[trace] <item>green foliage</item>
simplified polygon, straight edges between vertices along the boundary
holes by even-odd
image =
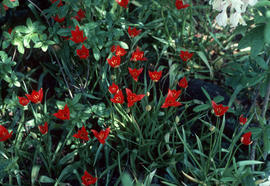
[[[2,49],[0,53],[0,124],[13,132],[12,137],[6,141],[0,143],[0,183],[12,185],[78,185],[82,183],[82,175],[85,170],[98,179],[96,185],[150,186],[159,185],[175,186],[180,185],[254,185],[269,174],[269,166],[264,163],[266,156],[270,151],[268,103],[269,91],[269,57],[270,29],[269,2],[262,0],[249,13],[253,19],[247,21],[247,25],[233,30],[226,28],[222,30],[213,23],[213,10],[201,1],[184,1],[192,6],[180,10],[176,9],[174,1],[130,1],[126,10],[115,1],[99,0],[88,0],[82,1],[64,0],[64,5],[58,7],[58,2],[52,3],[48,9],[40,9],[38,4],[28,1],[26,6],[33,13],[22,22],[3,25],[3,30],[13,27],[12,33],[4,31],[0,42]],[[214,95],[203,87],[194,87],[192,79],[198,79],[217,84],[230,96]],[[111,67],[106,60],[117,54],[110,51],[113,45],[119,45],[128,52],[121,59],[121,65],[117,68]],[[25,106],[20,103],[18,97],[23,97],[40,88],[44,90],[42,102],[37,104],[31,102]],[[182,106],[162,108],[163,103],[167,101],[168,89],[181,90],[180,101]],[[112,103],[111,99],[115,96],[108,91],[113,82],[122,90],[125,98],[125,104]],[[230,108],[225,115],[217,117],[213,111],[212,100],[219,104],[224,101]],[[144,98],[129,108],[126,87],[136,94],[145,94]],[[110,132],[105,144],[101,144],[91,130],[101,131],[109,127]],[[76,43],[70,39],[77,25],[87,39],[82,43]],[[53,114],[63,109],[66,104],[69,108],[70,120],[57,119]],[[130,60],[138,46],[148,60],[134,62]],[[252,140],[255,145],[245,146],[240,142],[243,134],[252,131]],[[143,68],[138,81],[134,81],[127,68]],[[78,139],[74,135],[84,126],[88,133],[89,141]],[[148,71],[162,71],[162,78],[156,83],[149,78]],[[89,51],[89,57],[81,59],[77,52],[84,45]],[[179,57],[181,51],[188,51],[194,54],[191,59],[184,61]],[[179,88],[178,83],[183,76],[188,78],[188,88]],[[129,27],[141,30],[139,36],[131,37],[127,31]],[[19,1],[12,2],[6,0],[2,1],[16,12]],[[48,121],[48,133],[42,134],[39,127]],[[239,117],[242,113],[248,120],[243,126],[239,124]],[[86,15],[80,20],[75,18],[80,8]],[[194,90],[201,94],[205,99],[191,97]],[[52,18],[57,15],[66,21],[59,23]],[[255,160],[248,156],[255,153]]]

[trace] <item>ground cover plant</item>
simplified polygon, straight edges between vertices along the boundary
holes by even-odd
[[[270,168],[269,163],[270,142],[269,107],[270,85],[269,81],[270,3],[266,0],[184,0],[48,0],[43,1],[31,0],[2,0],[0,7],[1,37],[0,70],[0,185],[99,185],[103,186],[118,185],[128,186],[135,185],[166,185],[170,186],[187,185],[269,185]]]

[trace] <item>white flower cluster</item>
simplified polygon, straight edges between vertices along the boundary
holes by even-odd
[[[217,24],[224,27],[228,24],[232,25],[230,26],[232,27],[236,27],[238,24],[239,23],[243,25],[247,25],[246,24],[241,14],[245,12],[248,5],[254,6],[257,2],[257,0],[213,0],[212,3],[213,9],[217,10],[218,11],[222,11],[217,15],[216,20]],[[227,8],[230,7],[230,16],[228,20],[227,12]]]

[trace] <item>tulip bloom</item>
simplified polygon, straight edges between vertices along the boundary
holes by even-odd
[[[86,186],[88,186],[92,184],[95,184],[97,180],[97,178],[92,176],[85,170],[84,175],[80,178],[82,179],[82,183]]]
[[[183,1],[181,0],[176,0],[175,3],[175,5],[178,10],[186,8],[190,6],[189,4],[183,4]]]
[[[54,17],[53,18],[56,22],[61,23],[65,21],[65,17],[61,18],[60,19],[58,15],[57,15]]]
[[[29,94],[25,94],[28,99],[29,100],[34,103],[37,104],[42,102],[43,96],[43,90],[42,88],[37,92],[34,90],[33,90],[31,95]]]
[[[162,76],[162,71],[156,72],[158,71],[152,71],[154,72],[148,71],[149,75],[149,76],[154,82],[158,82]]]
[[[143,68],[138,69],[134,68],[136,69],[132,69],[128,67],[129,72],[130,74],[137,83],[138,79],[138,78],[141,73],[143,70]]]
[[[187,88],[188,87],[188,83],[185,77],[183,78],[179,81],[178,85],[183,88]]]
[[[80,129],[82,130],[78,130],[78,132],[72,136],[78,139],[83,139],[81,140],[89,141],[88,133],[85,128],[84,126]]]
[[[72,37],[69,39],[75,42],[76,43],[80,43],[84,42],[87,38],[88,37],[83,37],[83,31],[80,31],[78,26],[75,27],[77,28],[73,31],[72,29],[71,31]]]
[[[124,97],[122,92],[123,91],[119,89],[114,96],[114,98],[109,99],[114,103],[118,103],[123,104],[124,102]]]
[[[111,84],[113,85],[109,86],[109,92],[112,94],[116,94],[118,92],[119,88],[115,83],[113,83]]]
[[[81,10],[83,9],[78,9],[80,10],[78,11],[76,16],[74,17],[79,23],[81,20],[81,19],[85,18],[85,11]]]
[[[132,92],[130,89],[126,88],[126,91],[128,103],[128,107],[130,107],[134,105],[134,103],[135,103],[141,100],[145,95],[143,94],[135,95],[137,94],[133,93]]]
[[[179,102],[175,100],[179,97],[179,96],[181,93],[181,91],[171,90],[169,89],[167,97],[166,96],[165,101],[161,107],[162,108],[173,107],[177,107],[183,105]]]
[[[29,102],[29,100],[28,99],[24,97],[19,97],[18,95],[19,102],[22,106],[26,106]]]
[[[243,117],[243,114],[241,114],[239,118],[239,122],[242,126],[243,125],[247,122],[247,118]]]
[[[132,29],[131,28],[129,25],[128,32],[129,36],[133,38],[140,34],[141,32],[141,30],[137,30],[136,27]]]
[[[213,100],[212,102],[212,106],[214,110],[215,115],[219,117],[220,116],[224,115],[227,111],[229,108],[228,106],[224,106],[221,104],[217,105]]]
[[[128,52],[123,48],[121,48],[118,44],[115,50],[115,55],[118,56],[123,56]]]
[[[4,126],[0,125],[0,141],[5,141],[9,139],[12,135],[13,131],[12,131],[9,133],[8,131]]]
[[[116,68],[120,66],[121,62],[121,60],[120,56],[112,56],[110,60],[108,57],[107,61],[112,68]]]
[[[132,57],[131,57],[130,61],[136,61],[134,62],[141,61],[146,61],[147,59],[148,58],[144,57],[144,53],[142,50],[141,52],[138,46],[136,49],[137,50],[132,53]]]
[[[48,132],[48,125],[46,121],[44,125],[45,126],[39,125],[38,127],[40,132],[44,135]]]
[[[78,56],[82,59],[85,59],[89,57],[89,51],[83,44],[81,49],[77,49],[77,51],[76,51]]]
[[[121,7],[126,8],[127,8],[127,6],[129,2],[129,0],[115,0]]]
[[[186,62],[187,60],[191,59],[191,58],[193,55],[193,53],[189,53],[188,51],[181,51],[180,54],[181,52],[180,57],[181,59]]]
[[[241,143],[245,145],[249,145],[252,144],[253,140],[252,142],[251,139],[250,140],[252,133],[250,132],[246,132],[248,133],[243,134],[241,138]]]
[[[70,118],[70,112],[68,107],[67,104],[66,104],[64,108],[65,109],[60,110],[62,109],[59,109],[58,112],[53,114],[56,118],[63,120],[69,120]]]
[[[101,144],[105,144],[105,140],[106,140],[109,134],[110,130],[110,128],[105,129],[107,130],[102,130],[99,132],[95,131],[97,130],[92,129],[91,131],[92,131],[94,135],[98,140]]]

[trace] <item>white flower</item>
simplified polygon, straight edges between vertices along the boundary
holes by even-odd
[[[217,24],[220,26],[224,26],[224,28],[227,24],[227,16],[226,9],[224,10],[220,13],[217,15],[216,20]]]
[[[257,2],[259,0],[212,0],[211,3],[214,9],[218,11],[222,11],[217,15],[216,20],[217,24],[225,27],[227,24],[228,22],[231,26],[232,27],[236,27],[239,23],[243,25],[247,25],[246,24],[241,14],[246,12],[246,9],[248,5],[254,6]],[[227,13],[226,12],[228,7],[230,7],[230,16],[228,21]]]
[[[217,0],[213,2],[213,9],[220,11],[222,11],[224,8],[224,4],[225,6],[226,2],[222,0]]]
[[[238,25],[241,15],[239,12],[236,12],[230,15],[230,21],[231,27],[236,27]]]
[[[254,6],[257,2],[257,0],[249,0],[248,3],[249,5]]]
[[[232,10],[234,8],[237,12],[241,12],[241,7],[243,4],[244,3],[240,0],[231,0],[231,5],[232,3],[231,8]]]

